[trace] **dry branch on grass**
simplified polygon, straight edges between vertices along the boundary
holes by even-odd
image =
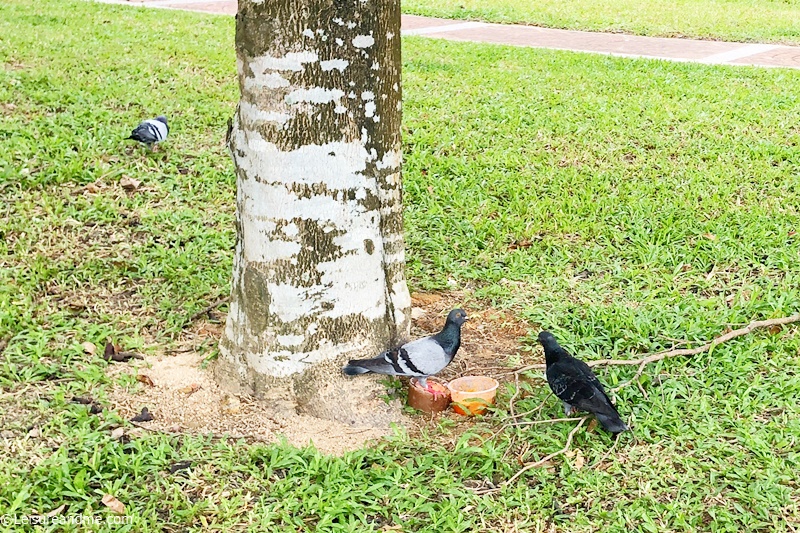
[[[618,365],[638,366],[636,374],[628,381],[612,390],[616,391],[638,379],[642,374],[646,365],[665,359],[680,356],[692,356],[709,351],[716,346],[733,339],[747,334],[756,329],[786,325],[800,321],[800,312],[790,316],[760,321],[754,321],[742,328],[730,331],[700,346],[691,349],[687,348],[675,349],[654,353],[641,358],[627,360],[615,359],[604,359],[587,362],[590,367]],[[545,363],[526,366],[513,371],[516,375],[529,370],[546,369]],[[680,341],[685,345],[689,341]]]
[[[595,361],[593,366],[598,365],[610,365],[637,364],[638,368],[633,377],[612,390],[617,391],[638,379],[642,374],[646,365],[655,362],[668,358],[682,356],[692,356],[709,351],[720,344],[749,333],[756,329],[784,325],[800,321],[800,312],[790,316],[760,321],[754,321],[742,328],[736,329],[715,338],[706,344],[693,348],[674,349],[656,353],[640,359],[631,361],[608,359]]]
[[[756,329],[779,326],[800,322],[800,312],[790,316],[760,321],[754,321],[744,327],[727,332],[700,346],[693,348],[672,349],[651,354],[644,357],[630,360],[610,359],[605,359],[588,362],[589,366],[618,365],[638,366],[637,371],[633,377],[612,390],[617,391],[637,380],[642,374],[646,365],[665,359],[680,356],[692,356],[709,351],[720,344],[749,333]],[[540,460],[526,465],[507,481],[506,485],[510,484],[526,471],[542,465],[556,456],[566,453],[570,447],[575,434],[588,418],[564,418],[525,422],[517,422],[517,418],[532,411],[515,415],[513,404],[518,395],[519,389],[519,375],[523,372],[536,369],[546,369],[545,363],[525,366],[514,371],[517,390],[511,400],[510,412],[512,422],[505,424],[489,438],[492,439],[508,427],[559,422],[565,421],[580,420],[579,424],[570,432],[564,447],[560,450],[548,455]],[[618,442],[618,434],[613,447],[606,452],[602,458],[596,462],[593,468],[600,464],[611,452]],[[678,344],[688,344],[688,341],[677,341]]]
[[[186,322],[187,325],[193,322],[198,318],[223,305],[229,302],[231,296],[225,296],[220,298],[211,304],[200,310],[191,315]]]
[[[601,458],[596,461],[593,465],[588,468],[595,469],[599,467],[603,462],[613,451],[616,447],[619,442],[621,434],[623,433],[619,433],[615,436],[613,445],[605,452]]]
[[[533,468],[541,466],[550,460],[569,451],[574,436],[586,421],[590,417],[586,416],[579,419],[579,423],[572,429],[568,435],[566,442],[563,448],[544,457],[537,461],[527,464],[503,484],[505,485],[509,485],[525,472]]]

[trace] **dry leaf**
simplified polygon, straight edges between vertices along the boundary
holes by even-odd
[[[131,359],[138,359],[143,360],[144,356],[135,352],[125,351],[119,351],[112,359],[115,361],[126,362]]]
[[[81,397],[73,396],[71,402],[75,403],[89,406],[89,412],[92,414],[98,414],[102,412],[103,408],[98,404],[88,397]]]
[[[190,468],[192,465],[192,461],[188,460],[180,461],[173,464],[169,467],[169,472],[174,475],[176,472]]]
[[[132,358],[139,359],[145,359],[142,355],[135,352],[124,351],[120,351],[119,346],[115,345],[109,341],[105,346],[104,357],[107,361],[122,362],[126,362]]]
[[[107,360],[111,360],[116,353],[117,351],[113,343],[107,341],[104,351],[104,358]]]
[[[781,325],[777,324],[770,326],[768,330],[770,334],[774,335],[780,333],[783,329]]]
[[[52,510],[44,515],[45,516],[49,518],[52,517],[56,516],[61,514],[66,507],[66,504],[62,504],[62,505]]]
[[[40,431],[37,427],[33,427],[28,433],[28,437],[33,438],[38,438],[42,435]]]
[[[131,191],[138,189],[141,184],[141,181],[127,176],[123,176],[120,180],[120,185],[123,189]]]
[[[717,238],[718,237],[714,234],[710,233],[706,233],[702,236],[705,237],[707,239],[711,241],[715,241]]]
[[[193,383],[190,385],[179,389],[179,392],[189,395],[195,392],[201,388],[199,384],[195,383]]]
[[[532,246],[532,241],[525,239],[515,241],[509,244],[508,247],[509,250],[513,250],[522,248],[523,249]]]
[[[112,495],[107,494],[103,496],[101,501],[105,505],[112,511],[117,514],[125,514],[125,505]]]
[[[100,188],[95,184],[93,183],[89,183],[91,184],[87,184],[84,188],[85,191],[91,194],[96,194],[100,192]]]
[[[95,355],[97,350],[96,345],[90,342],[86,341],[81,344],[82,348],[83,348],[84,352],[90,355]]]
[[[119,427],[112,430],[111,435],[112,439],[118,440],[122,438],[125,434],[125,430],[123,427]]]
[[[241,409],[241,404],[240,400],[236,397],[232,395],[226,395],[221,402],[221,409],[223,413],[228,414],[234,414],[238,413]]]
[[[151,387],[154,387],[155,385],[152,379],[148,376],[144,374],[138,374],[137,377],[137,381],[138,381],[147,385]]]
[[[584,457],[580,449],[578,449],[575,454],[574,464],[574,468],[578,470],[579,470],[584,467],[585,461]]]
[[[147,422],[155,419],[149,411],[147,407],[143,407],[140,414],[137,415],[130,419],[133,422]]]

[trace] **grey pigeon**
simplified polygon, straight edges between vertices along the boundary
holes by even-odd
[[[153,119],[149,119],[142,122],[135,128],[127,139],[135,140],[146,145],[148,149],[152,149],[153,144],[164,141],[167,137],[169,130],[166,117],[162,115]]]
[[[554,335],[547,331],[541,331],[538,338],[544,349],[546,361],[546,376],[550,387],[553,392],[564,404],[565,413],[568,417],[574,409],[593,413],[603,428],[615,435],[628,429],[627,425],[621,419],[617,410],[605,392],[602,385],[587,364],[571,355],[558,344]]]
[[[445,368],[453,359],[460,346],[461,336],[461,327],[468,318],[464,310],[460,309],[453,309],[448,315],[443,329],[435,335],[419,339],[389,350],[372,359],[356,360],[350,360],[343,370],[346,375],[357,375],[367,373],[373,373],[411,377],[417,377],[420,385],[435,396],[436,392],[426,381],[427,377],[436,374]]]

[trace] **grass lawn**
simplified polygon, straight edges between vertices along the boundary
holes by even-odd
[[[202,437],[145,433],[126,443],[111,438],[110,428],[121,420],[110,410],[97,417],[69,399],[89,393],[102,403],[110,382],[100,355],[85,355],[80,343],[110,339],[151,354],[176,343],[188,316],[228,292],[233,240],[234,174],[222,140],[237,98],[232,18],[61,0],[8,0],[0,6],[0,341],[7,341],[0,363],[0,515],[46,513],[66,504],[62,513],[107,517],[101,495],[114,493],[134,519],[127,526],[89,525],[80,531],[500,531],[613,532],[646,531],[791,532],[800,527],[800,328],[750,334],[691,359],[674,359],[648,366],[641,383],[620,390],[618,404],[636,426],[604,460],[611,441],[604,433],[578,431],[573,451],[492,494],[477,495],[469,486],[510,479],[521,465],[560,449],[573,423],[514,427],[487,438],[507,415],[502,408],[455,442],[447,442],[447,425],[412,440],[403,435],[339,458],[281,445],[267,446]],[[404,41],[406,218],[410,285],[419,290],[470,284],[477,302],[508,310],[530,324],[529,347],[543,325],[585,358],[629,358],[673,345],[674,339],[703,340],[751,320],[789,315],[800,308],[800,71],[691,65],[409,38]],[[160,153],[146,154],[122,140],[139,120],[162,113],[171,117],[171,136]],[[537,379],[523,382],[516,410],[529,411],[548,398],[539,417],[558,418],[561,407]],[[633,367],[600,369],[600,378],[612,387],[633,375]],[[189,458],[192,468],[171,475],[169,465]],[[124,177],[142,181],[136,191],[120,187]],[[15,525],[7,531],[33,531],[33,526]]]
[[[662,37],[688,37],[728,41],[800,43],[800,2],[796,0],[772,1],[752,0],[619,0],[612,2],[604,0],[583,0],[566,2],[555,0],[403,0],[403,9],[406,13],[439,17],[507,23],[520,23],[547,27],[597,31],[611,31]]]

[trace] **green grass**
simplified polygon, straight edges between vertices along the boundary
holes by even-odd
[[[404,0],[403,9],[405,13],[448,18],[476,20],[505,23],[520,23],[546,27],[596,31],[609,31],[661,37],[688,37],[726,41],[800,43],[800,2],[792,0],[620,0],[612,2],[601,0],[584,0],[567,2],[554,0]]]
[[[504,390],[497,413],[450,445],[447,424],[413,441],[402,434],[378,446],[331,459],[308,449],[145,433],[124,444],[109,436],[117,415],[92,416],[69,398],[88,392],[102,401],[109,383],[101,358],[84,354],[79,343],[106,339],[152,352],[175,343],[190,315],[230,289],[235,176],[221,141],[237,98],[231,18],[54,0],[0,3],[0,338],[10,342],[0,356],[0,428],[17,436],[0,440],[0,515],[42,513],[67,505],[63,513],[107,517],[99,498],[113,492],[134,518],[128,526],[97,525],[87,531],[377,531],[392,525],[407,531],[793,531],[799,525],[800,337],[795,326],[773,334],[761,330],[689,360],[669,360],[648,367],[641,384],[620,391],[620,408],[636,427],[595,470],[611,443],[603,433],[578,431],[573,447],[584,459],[561,457],[494,494],[478,495],[464,487],[509,479],[520,465],[561,448],[571,424],[508,428],[489,441],[512,391]],[[672,345],[672,339],[705,340],[747,321],[791,314],[800,308],[800,130],[799,72],[691,65],[413,39],[404,42],[406,218],[410,283],[416,288],[445,289],[450,281],[475,288],[475,297],[524,318],[531,326],[530,346],[540,325],[551,329],[585,358],[632,356]],[[147,154],[122,140],[138,120],[164,112],[172,118],[171,136],[161,152]],[[539,380],[525,381],[516,411],[530,410],[549,398],[538,418],[559,417],[559,406]],[[633,368],[603,368],[601,378],[612,386],[632,376]],[[143,181],[139,191],[125,191],[118,183],[124,175]],[[170,475],[170,464],[191,459],[192,469]],[[42,431],[39,438],[21,438],[33,424]],[[43,530],[71,530],[57,524]]]

